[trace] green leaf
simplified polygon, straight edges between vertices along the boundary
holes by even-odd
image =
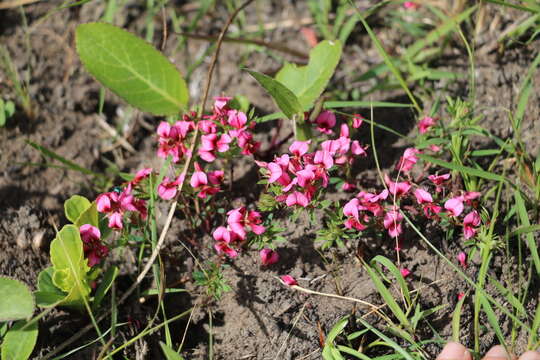
[[[82,225],[89,224],[95,227],[99,228],[99,221],[98,217],[97,206],[95,202],[93,202],[86,210],[81,213],[75,222],[75,224],[79,229]]]
[[[425,154],[417,154],[423,160],[446,168],[482,178],[489,180],[500,181],[504,182],[507,180],[503,176],[493,173],[482,170],[444,161]]]
[[[118,268],[115,266],[111,266],[104,275],[102,280],[95,294],[93,304],[93,309],[98,309],[104,297],[108,291],[111,287],[118,273]]]
[[[17,280],[2,276],[0,276],[0,322],[5,321],[9,321],[28,318],[32,316],[35,304],[32,294],[28,287],[23,283]]]
[[[188,90],[185,82],[175,67],[159,52],[145,41],[126,31],[111,25],[103,23],[89,23],[78,26],[76,32],[76,41],[77,51],[85,68],[101,83],[130,104],[144,111],[157,115],[175,115],[188,104]]]
[[[164,342],[160,341],[160,346],[165,356],[166,360],[184,360],[184,358],[173,349],[166,344]]]
[[[278,107],[285,115],[288,119],[292,119],[294,115],[302,112],[303,110],[296,96],[293,92],[280,82],[268,76],[258,72],[246,69],[246,70],[272,97]]]
[[[62,305],[79,309],[82,309],[85,301],[87,301],[90,291],[86,278],[86,274],[89,268],[83,255],[83,248],[78,228],[74,225],[66,225],[62,229],[51,243],[50,250],[50,255],[54,270],[52,278],[54,285],[63,291],[68,293],[67,297],[62,301]]]
[[[69,220],[73,223],[75,223],[81,214],[91,206],[91,202],[83,196],[78,195],[74,195],[64,203],[65,214],[68,220]]]
[[[53,267],[48,267],[40,272],[38,279],[38,290],[34,294],[36,301],[37,305],[44,308],[53,307],[61,303],[61,302],[67,295],[54,285],[52,277],[53,277],[54,269]]]
[[[531,225],[525,204],[525,203],[519,191],[515,189],[514,195],[515,205],[519,219],[520,225],[523,227],[530,227]],[[540,256],[538,250],[538,245],[535,238],[531,232],[525,233],[526,241],[530,251],[533,262],[535,266],[537,275],[540,275]]]
[[[366,321],[361,317],[359,317],[358,320],[360,322],[367,328],[378,336],[381,340],[385,342],[384,346],[385,345],[386,345],[392,348],[398,353],[402,355],[404,359],[409,360],[414,360],[410,354],[398,344],[388,337],[381,332]]]
[[[388,289],[383,283],[381,278],[375,270],[367,264],[365,264],[365,269],[366,269],[376,288],[385,301],[388,306],[394,315],[400,322],[401,324],[410,329],[411,325],[406,315],[396,301],[391,293]]]
[[[387,268],[390,272],[397,280],[409,308],[412,304],[412,303],[408,287],[406,282],[399,269],[387,258],[380,255],[376,255],[370,262],[373,267],[376,267],[376,262]],[[382,271],[381,272],[382,275]]]
[[[302,109],[309,109],[324,90],[333,74],[341,56],[342,50],[342,46],[340,40],[330,41],[325,40],[320,43],[310,51],[309,63],[305,66],[297,66],[288,62],[277,74],[275,79],[292,91],[297,97]]]
[[[38,321],[32,321],[28,326],[26,321],[18,321],[7,333],[3,340],[1,347],[1,360],[25,360],[29,358],[35,346],[38,335]]]

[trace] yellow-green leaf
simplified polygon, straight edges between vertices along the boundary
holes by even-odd
[[[174,115],[187,106],[188,100],[188,92],[186,84],[180,73],[163,55],[147,42],[124,30],[109,24],[101,23],[90,23],[77,26],[76,41],[77,51],[85,68],[101,83],[130,104],[144,111],[157,115]]]

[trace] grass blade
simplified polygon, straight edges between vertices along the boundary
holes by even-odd
[[[393,63],[391,58],[385,50],[382,45],[378,38],[362,15],[361,13],[351,0],[349,1],[359,15],[359,18],[367,32],[372,41],[373,41],[374,45],[388,67],[392,72],[398,81],[400,85],[406,93],[418,113],[421,113],[422,111],[414,96],[409,89],[406,82],[400,72],[398,68]]]
[[[516,190],[514,193],[515,205],[519,219],[519,221],[523,227],[529,227],[531,226],[529,218],[525,204],[520,192]],[[537,275],[540,275],[540,259],[536,242],[532,232],[526,232],[526,240],[536,269]]]
[[[476,8],[476,6],[473,6],[460,14],[454,17],[450,18],[445,22],[441,25],[432,31],[425,37],[418,40],[405,51],[404,57],[412,61],[413,57],[419,53],[423,49],[427,46],[433,43],[450,32],[452,29],[463,21],[467,19]]]
[[[391,347],[398,353],[402,355],[404,359],[409,360],[414,360],[409,353],[395,342],[385,335],[362,318],[358,318],[359,321],[367,328],[381,338],[381,339],[385,341],[387,345]]]

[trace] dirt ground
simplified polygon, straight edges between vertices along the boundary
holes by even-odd
[[[101,125],[97,113],[99,86],[82,68],[74,49],[74,28],[79,23],[98,20],[103,11],[103,4],[95,2],[65,10],[38,24],[38,20],[54,7],[54,2],[25,6],[25,12],[30,32],[24,30],[18,10],[0,10],[0,43],[7,47],[20,73],[30,69],[30,92],[36,115],[30,119],[20,110],[0,133],[0,274],[16,277],[34,289],[38,272],[48,265],[48,245],[54,237],[54,227],[64,224],[62,203],[73,194],[83,194],[92,199],[97,195],[89,178],[76,172],[32,164],[44,164],[42,156],[26,142],[31,141],[96,172],[104,172],[111,160],[124,172],[158,164],[155,158],[155,139],[152,129],[160,120],[138,114],[127,131],[127,140],[136,150],[135,154],[117,146]],[[319,328],[327,333],[342,316],[364,313],[366,309],[349,302],[295,292],[282,286],[277,279],[278,275],[291,274],[305,287],[321,292],[336,293],[376,303],[382,303],[354,254],[361,243],[368,256],[394,254],[391,244],[379,244],[360,238],[344,249],[331,251],[324,260],[314,247],[314,231],[301,216],[296,225],[285,220],[287,242],[278,249],[283,261],[267,269],[260,269],[255,251],[245,254],[230,264],[225,274],[233,290],[211,308],[214,315],[214,352],[217,359],[320,359]],[[476,58],[477,105],[485,117],[480,124],[504,138],[511,130],[505,109],[514,109],[518,89],[531,61],[540,47],[537,41],[529,45],[488,52]],[[421,287],[421,304],[426,308],[443,303],[450,304],[432,317],[432,322],[443,339],[450,336],[450,318],[458,293],[469,288],[412,234],[406,240],[402,261],[414,274],[411,287]],[[244,95],[263,112],[275,111],[272,102],[253,81],[238,69],[240,57],[244,66],[268,73],[276,71],[281,63],[261,52],[248,52],[242,45],[226,44],[217,68],[211,94]],[[354,75],[362,73],[379,59],[366,34],[358,29],[351,37],[335,78],[335,87],[365,89],[369,84],[353,83]],[[44,355],[87,323],[87,319],[56,311],[41,324],[36,356]],[[191,277],[192,262],[177,241],[182,237],[181,224],[175,224],[169,233],[163,257],[168,269],[167,282],[174,283]],[[184,356],[190,359],[202,359],[208,356],[208,313],[196,310],[187,337]],[[529,152],[536,154],[540,148],[537,138],[539,133],[540,94],[533,91],[523,123],[524,140]],[[281,20],[307,18],[309,14],[301,2],[274,1],[258,5],[263,18]],[[375,120],[404,133],[414,132],[414,120],[406,110],[381,109],[375,113]],[[391,168],[407,144],[383,132],[376,132],[383,167]],[[166,296],[166,308],[173,315],[200,303],[202,295],[189,280],[184,286],[193,293]],[[144,324],[155,312],[155,301],[141,303],[134,297],[121,310],[119,322],[135,319]],[[158,343],[165,335],[159,332],[140,341],[125,354],[129,358],[162,358]],[[284,43],[307,53],[309,49],[296,26],[267,31],[267,40]],[[146,15],[142,6],[129,5],[115,23],[141,35],[145,24]],[[462,46],[452,46],[436,65],[441,68],[467,73],[466,53]],[[205,42],[190,40],[187,54],[173,52],[176,40],[169,37],[164,51],[185,72],[183,57],[201,54],[209,45]],[[254,201],[257,193],[244,193],[246,179],[254,170],[252,163],[236,168],[235,201]],[[105,121],[118,123],[129,109],[115,96],[106,96]],[[208,64],[205,60],[192,74],[189,86],[194,105],[200,96]],[[357,168],[362,185],[372,187],[377,181],[372,159],[368,158]],[[123,266],[118,291],[128,287],[137,274],[129,259],[114,259]],[[459,240],[447,244],[434,229],[432,241],[451,258],[463,249]],[[224,14],[213,13],[200,30],[215,34],[224,22]],[[461,80],[448,85],[442,81],[432,84],[437,91],[448,87],[455,95],[466,93],[467,81]],[[15,99],[15,95],[4,74],[0,73],[0,98]],[[381,36],[386,47],[396,47],[404,40],[389,30]],[[466,302],[462,334],[471,333],[471,303]],[[99,347],[91,347],[74,355],[73,359],[94,358]],[[212,255],[207,235],[197,250],[204,259]],[[182,337],[185,321],[171,327],[173,339],[177,344]],[[137,333],[133,322],[119,334],[119,343]],[[496,258],[491,273],[505,280],[506,270]],[[515,14],[510,12],[500,15],[499,31],[513,21]],[[486,330],[481,343],[485,349],[496,342],[494,335]],[[161,43],[161,19],[156,17],[156,45]],[[271,134],[260,130],[257,136],[266,144]],[[466,272],[473,277],[477,270],[474,258]],[[502,330],[508,330],[508,320],[501,316]],[[72,348],[94,338],[91,333]],[[490,32],[486,30],[485,43],[490,42]],[[438,347],[426,348],[433,356]],[[374,100],[390,100],[374,94]],[[540,80],[537,72],[535,87]],[[419,330],[428,334],[430,329]]]

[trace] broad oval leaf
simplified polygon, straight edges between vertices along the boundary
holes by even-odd
[[[54,270],[52,277],[53,284],[61,290],[68,293],[67,297],[62,301],[62,305],[79,309],[84,309],[84,301],[88,301],[90,290],[87,279],[87,273],[90,269],[87,264],[83,254],[83,245],[80,236],[79,229],[74,225],[66,225],[61,230],[51,244],[50,249],[50,255]]]
[[[0,279],[0,322],[22,319],[28,318],[32,316],[34,309],[34,298],[28,287],[23,283],[17,280],[2,276]]]
[[[341,56],[342,50],[341,42],[339,40],[329,41],[325,40],[320,43],[310,51],[310,56],[308,65],[304,66],[298,66],[288,63],[280,70],[276,76],[276,80],[283,84],[296,95],[303,110],[309,109],[324,90],[333,74]]]
[[[90,201],[86,198],[82,196],[78,195],[74,195],[64,202],[65,216],[73,223],[75,223],[82,213],[88,209],[91,205]]]
[[[3,339],[3,342],[1,346],[1,360],[26,360],[31,356],[37,340],[38,334],[38,322],[34,321],[27,325],[27,321],[17,321],[14,325],[7,333]]]
[[[97,206],[95,202],[93,202],[86,210],[82,212],[74,223],[79,229],[82,225],[89,224],[95,227],[99,227],[99,222],[98,217]]]
[[[77,51],[85,68],[101,83],[130,104],[144,111],[157,115],[174,115],[187,106],[188,98],[188,90],[185,82],[176,68],[159,52],[147,42],[124,30],[109,24],[101,23],[90,23],[77,26],[76,33],[76,43]]]
[[[38,306],[44,308],[53,307],[59,304],[65,298],[67,294],[63,293],[60,289],[55,286],[52,278],[54,274],[54,267],[48,267],[40,272],[38,279],[38,291],[34,292],[35,299]]]
[[[292,119],[293,115],[303,112],[303,110],[295,94],[287,87],[278,81],[268,76],[258,72],[245,69],[272,97],[278,107],[288,119]]]

